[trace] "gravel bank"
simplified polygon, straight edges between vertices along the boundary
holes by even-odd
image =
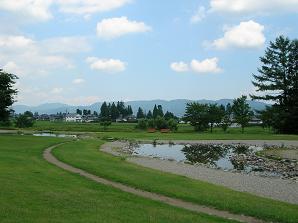
[[[298,204],[298,184],[290,180],[286,180],[275,178],[263,177],[238,173],[227,172],[220,170],[213,169],[201,166],[195,166],[183,163],[179,163],[174,161],[155,159],[144,157],[128,157],[128,161],[136,164],[154,169],[172,173],[189,177],[189,178],[206,181],[215,184],[225,186],[238,191],[247,192],[256,195],[296,204]],[[298,146],[298,141],[269,141],[251,140],[247,141],[237,140],[214,140],[212,143],[225,143],[229,144],[234,143],[239,143],[253,145],[275,145]],[[112,148],[120,148],[128,144],[122,142],[112,142],[104,145],[101,149],[106,152],[116,155],[120,155],[121,154]],[[210,141],[174,141],[174,143],[211,143]],[[170,141],[157,141],[160,143],[167,143]]]

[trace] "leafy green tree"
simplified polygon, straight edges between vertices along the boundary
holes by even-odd
[[[103,119],[100,120],[100,125],[103,126],[103,129],[106,130],[108,129],[108,125],[109,126],[113,123],[109,120]]]
[[[10,107],[15,101],[15,97],[17,93],[17,90],[12,87],[15,83],[16,79],[18,79],[16,75],[8,73],[0,69],[0,125],[9,125],[9,118],[11,111]]]
[[[253,115],[253,113],[250,108],[249,104],[246,102],[247,98],[246,96],[241,96],[241,97],[234,100],[233,103],[232,109],[233,111],[233,115],[236,122],[236,123],[240,124],[242,129],[242,133],[244,132],[244,128],[247,126]]]
[[[145,115],[142,108],[140,106],[138,109],[137,115],[137,119],[144,119],[145,117]]]
[[[161,129],[166,129],[170,126],[168,126],[168,122],[162,117],[161,116],[157,116],[157,119],[156,117],[155,122],[156,128],[160,130]]]
[[[195,102],[191,102],[193,103],[187,103],[186,107],[186,111],[183,119],[188,122],[193,126],[196,131],[204,131],[208,129],[209,125],[209,116],[208,112],[209,106],[206,104],[202,104]]]
[[[218,104],[210,104],[208,108],[209,121],[211,133],[213,132],[214,123],[215,124],[219,124],[221,122],[224,115],[224,111],[222,107],[217,105]]]
[[[148,119],[147,124],[148,128],[156,128],[155,120],[152,118],[153,119]]]
[[[229,102],[226,107],[225,109],[224,107],[224,115],[222,119],[221,126],[224,131],[225,132],[226,132],[228,128],[232,123],[232,107]]]
[[[288,37],[280,36],[273,42],[270,42],[269,46],[266,50],[264,56],[260,58],[261,66],[258,70],[258,74],[254,75],[253,85],[257,88],[257,92],[262,92],[259,94],[251,95],[251,98],[255,100],[262,100],[274,102],[273,111],[277,113],[273,115],[278,117],[273,119],[272,125],[278,132],[285,133],[298,133],[298,56],[298,40],[291,41]]]
[[[147,120],[145,119],[142,119],[138,120],[137,128],[140,129],[145,130],[147,127]]]
[[[16,118],[15,123],[16,127],[21,128],[25,128],[32,127],[34,123],[34,120],[32,112],[28,111],[24,112],[26,113],[20,115]]]
[[[178,129],[178,123],[175,119],[171,118],[173,119],[169,119],[168,122],[168,126],[171,131],[177,131]]]
[[[262,122],[262,127],[265,128],[271,128],[273,126],[274,120],[274,108],[271,106],[266,106],[266,109],[262,110],[258,110],[257,112],[257,116]]]
[[[82,115],[82,110],[78,109],[76,109],[76,114]]]

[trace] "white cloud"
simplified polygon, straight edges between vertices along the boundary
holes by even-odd
[[[189,71],[189,67],[187,63],[183,62],[172,62],[170,66],[173,71],[178,72],[185,72]]]
[[[27,19],[29,18],[41,21],[44,21],[49,19],[53,17],[49,9],[53,1],[54,0],[1,0],[0,6],[0,10],[8,11],[9,12],[13,13],[17,16],[21,16]]]
[[[298,12],[298,0],[211,0],[210,3],[211,10],[220,12],[244,14],[247,13],[261,13],[280,12],[284,11],[285,12]]]
[[[127,34],[134,33],[140,33],[147,32],[151,30],[151,27],[147,26],[144,22],[130,21],[126,18],[128,17],[120,17],[118,18],[114,18],[104,19],[100,22],[97,25],[97,33],[98,37],[105,39],[111,39],[119,37]]]
[[[63,37],[58,37],[47,39],[41,42],[43,48],[47,50],[48,52],[56,54],[57,53],[61,53],[65,54],[70,53],[75,53],[86,52],[92,49],[86,37],[74,36],[65,36]]]
[[[27,37],[18,35],[17,36],[7,35],[0,35],[0,65],[5,67],[19,76],[43,76],[54,70],[59,69],[66,70],[74,67],[71,57],[76,53],[81,52],[85,46],[83,43],[82,46],[77,47],[76,44],[80,44],[84,41],[76,41],[76,37],[73,41],[69,41],[75,44],[71,50],[70,44],[66,44],[66,42],[62,41],[58,38],[46,40],[37,41]],[[73,40],[71,37],[69,39]]]
[[[18,74],[20,76],[22,76],[23,73],[19,66],[13,61],[9,61],[3,66],[3,70],[9,73]]]
[[[199,22],[203,20],[206,16],[206,11],[205,7],[201,6],[200,6],[193,16],[191,17],[190,22],[194,24]]]
[[[63,92],[63,88],[56,87],[52,89],[51,92],[53,94],[59,94]]]
[[[4,35],[0,36],[0,48],[9,49],[15,48],[16,49],[25,48],[25,49],[33,45],[34,43],[35,42],[31,39],[23,36],[17,35],[19,36],[9,35]]]
[[[222,71],[222,70],[218,65],[218,58],[214,57],[214,58],[207,59],[200,61],[193,59],[195,60],[192,60],[190,65],[193,71],[197,73],[217,73]]]
[[[225,49],[229,47],[250,48],[258,48],[263,46],[265,42],[266,39],[263,32],[264,30],[264,26],[251,20],[246,22],[242,22],[238,25],[233,27],[227,28],[225,32],[223,37],[214,41],[213,42],[212,44],[215,48],[220,49]]]
[[[171,69],[177,72],[186,72],[191,70],[193,72],[201,74],[212,73],[218,73],[222,71],[222,69],[218,66],[218,62],[219,62],[218,58],[214,57],[215,58],[208,58],[204,60],[200,61],[194,59],[190,62],[189,66],[187,63],[183,62],[175,62],[170,65]]]
[[[126,64],[120,60],[114,59],[102,59],[94,57],[88,57],[86,60],[86,62],[91,66],[89,67],[93,70],[96,70],[104,72],[115,73],[124,71],[126,68]]]
[[[78,79],[75,79],[71,82],[74,84],[81,84],[85,82],[85,80],[80,78],[76,78]]]
[[[103,12],[112,10],[123,6],[133,1],[131,0],[1,0],[0,6],[0,10],[6,11],[12,13],[17,17],[19,17],[25,20],[30,20],[35,22],[46,21],[53,18],[52,9],[53,7],[57,7],[61,13],[66,13],[82,15],[86,18],[95,13]]]
[[[95,13],[113,10],[114,9],[119,8],[133,1],[131,0],[57,0],[57,2],[59,6],[61,11],[65,13],[79,14],[82,15],[89,15]]]

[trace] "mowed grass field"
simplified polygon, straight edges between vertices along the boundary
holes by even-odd
[[[298,140],[298,135],[293,135],[275,134],[271,131],[258,126],[249,127],[245,128],[245,132],[242,134],[240,128],[229,128],[226,133],[220,128],[215,128],[212,134],[208,131],[202,133],[194,132],[193,127],[187,124],[180,124],[177,132],[167,133],[162,133],[158,132],[152,133],[136,129],[136,123],[112,123],[112,125],[108,127],[108,129],[104,131],[102,126],[98,123],[80,123],[58,122],[41,121],[37,121],[32,128],[26,129],[23,130],[42,131],[67,132],[78,133],[93,133],[102,138],[131,139],[146,139],[183,140],[212,140],[216,139],[227,140],[231,139],[248,140]]]
[[[135,196],[88,180],[80,176],[66,172],[46,162],[42,156],[43,150],[51,145],[63,142],[64,139],[27,136],[11,136],[0,135],[0,223],[14,223],[18,222],[23,223],[67,222],[71,223],[80,222],[98,222],[102,223],[125,222],[183,222],[187,223],[192,222],[234,222],[228,220],[196,213],[173,207],[157,202]],[[75,143],[68,146],[79,146],[80,150],[85,150],[81,146],[85,145],[89,147],[89,144],[78,144]],[[91,145],[94,150],[94,141]],[[98,140],[96,144],[98,147]]]
[[[115,157],[100,151],[99,148],[104,142],[100,140],[80,140],[82,141],[73,142],[63,145],[55,149],[52,153],[60,160],[99,176],[118,182],[148,191],[154,192],[196,203],[209,206],[239,214],[243,214],[256,217],[267,221],[295,223],[298,222],[298,206],[255,196],[247,193],[238,192],[219,186],[196,180],[189,179],[189,178],[161,172],[129,163],[122,157]]]

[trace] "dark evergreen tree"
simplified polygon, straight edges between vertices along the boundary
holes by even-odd
[[[144,119],[145,117],[145,115],[142,108],[140,106],[138,109],[137,115],[137,119]]]
[[[165,119],[168,120],[173,119],[177,119],[177,117],[171,112],[167,111],[164,116]]]
[[[157,118],[157,117],[159,114],[156,103],[153,110],[153,117],[154,119]]]
[[[10,107],[15,101],[15,97],[17,93],[17,90],[13,88],[13,84],[14,85],[17,78],[17,76],[13,74],[7,73],[0,69],[0,125],[8,125],[9,123],[9,118],[10,114],[12,111]]]
[[[146,116],[147,119],[152,119],[153,118],[153,114],[152,113],[150,109]]]
[[[106,102],[104,102],[101,107],[100,112],[101,119],[102,118],[110,118],[110,111],[108,106]]]
[[[163,110],[162,105],[158,105],[157,110],[158,108],[158,116],[163,117],[164,117],[164,113]]]
[[[252,99],[270,101],[275,103],[272,109],[275,113],[272,125],[278,132],[285,133],[298,133],[298,59],[298,40],[291,41],[290,39],[280,35],[274,42],[270,42],[269,46],[266,50],[264,56],[260,58],[262,64],[258,71],[258,75],[253,75],[254,79],[253,84],[257,88],[257,92],[262,92],[262,94],[251,95]]]
[[[111,119],[115,121],[119,116],[120,114],[114,102],[113,102],[111,106],[111,111],[110,109],[111,115]]]
[[[133,111],[131,106],[129,104],[127,107],[127,115],[131,116],[132,114],[133,116]]]
[[[119,113],[122,117],[126,116],[126,110],[124,102],[120,101],[118,101],[117,104],[117,108],[119,112]]]

